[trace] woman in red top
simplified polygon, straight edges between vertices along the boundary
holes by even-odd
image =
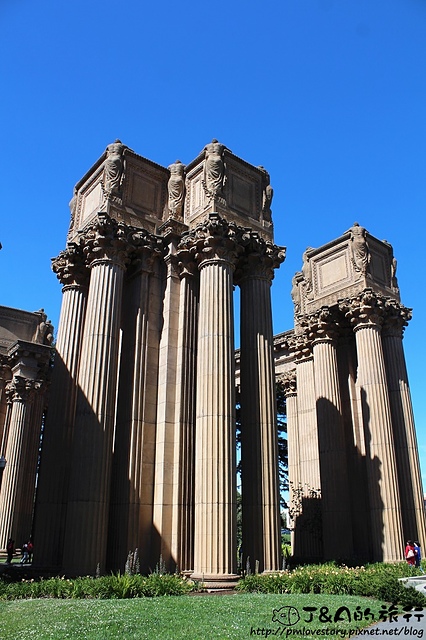
[[[415,566],[415,562],[416,556],[414,547],[413,543],[410,539],[406,545],[405,552],[405,556],[407,563],[411,566]]]

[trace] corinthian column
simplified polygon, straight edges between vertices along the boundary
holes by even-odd
[[[282,384],[284,390],[286,401],[287,434],[288,446],[288,469],[289,491],[289,503],[294,502],[295,497],[294,492],[294,488],[299,486],[300,482],[300,461],[299,450],[300,446],[299,439],[298,414],[297,385],[296,372],[294,369],[287,372],[277,380]],[[289,524],[291,527],[291,543],[294,554],[295,544],[295,537],[293,523]]]
[[[198,269],[189,253],[183,251],[178,253],[181,280],[177,363],[177,408],[179,431],[179,461],[177,477],[174,488],[174,508],[177,513],[177,563],[181,570],[187,572],[192,571],[194,566],[194,484],[195,476],[194,472],[195,456],[195,409],[197,382],[197,360],[196,356],[198,313]]]
[[[358,375],[357,384],[360,390],[362,414],[366,443],[366,455],[370,510],[371,533],[373,560],[378,561],[392,562],[401,560],[404,542],[403,537],[398,481],[393,438],[389,397],[381,337],[384,301],[370,290],[366,290],[356,298],[341,305],[354,328],[358,360]]]
[[[67,247],[52,263],[52,268],[63,285],[62,304],[55,353],[55,365],[53,371],[48,414],[43,435],[43,444],[35,511],[34,538],[35,545],[34,564],[55,569],[61,567],[65,526],[67,494],[71,464],[70,454],[72,447],[77,387],[77,373],[85,314],[87,294],[88,273],[81,248],[71,242]]]
[[[281,556],[278,472],[278,453],[272,320],[270,288],[274,270],[284,260],[284,252],[254,235],[246,250],[248,254],[242,267],[242,273],[239,279],[241,294],[241,435],[243,547],[244,559],[250,558],[252,566],[258,561],[260,571],[279,570]]]
[[[295,340],[296,360],[296,370],[298,394],[297,400],[298,406],[300,480],[298,485],[292,487],[292,496],[289,512],[295,528],[293,553],[295,557],[319,561],[323,555],[321,485],[315,384],[314,368],[311,345],[305,336],[297,336]]]
[[[313,344],[316,403],[320,460],[324,560],[348,559],[352,557],[353,551],[352,528],[345,442],[336,348],[337,330],[337,317],[327,308],[323,308],[308,319],[309,329]]]
[[[233,274],[236,246],[230,237],[228,225],[215,214],[211,214],[206,222],[195,229],[191,236],[197,245],[200,274],[200,294],[198,340],[195,476],[195,510],[194,577],[208,584],[221,583],[236,579],[236,476],[235,447],[235,397],[233,311]]]
[[[63,568],[69,574],[94,574],[99,564],[101,571],[105,568],[107,530],[116,392],[121,304],[123,277],[128,251],[124,226],[119,225],[105,214],[99,214],[97,220],[87,231],[84,240],[84,249],[91,272],[85,324],[84,328],[78,376],[79,393],[77,403],[64,551]]]
[[[391,410],[401,504],[401,509],[404,534],[404,540],[413,539],[426,541],[424,502],[414,418],[402,340],[404,329],[411,317],[411,311],[394,301],[389,301],[386,305],[386,312],[384,325],[382,331],[382,339]]]
[[[7,385],[8,403],[9,401],[8,435],[5,456],[7,464],[4,470],[0,498],[0,548],[5,548],[9,537],[13,538],[19,546],[22,542],[17,536],[23,535],[20,524],[22,520],[22,513],[21,500],[22,502],[26,460],[25,458],[34,388],[36,381],[15,375]],[[30,536],[30,531],[26,531],[25,537]]]

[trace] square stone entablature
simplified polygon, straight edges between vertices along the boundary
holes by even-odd
[[[70,203],[71,219],[68,241],[73,241],[80,231],[84,229],[100,211],[105,212],[113,218],[135,227],[155,233],[163,219],[167,196],[167,184],[169,177],[169,170],[137,154],[117,141],[110,146],[75,186],[73,198]],[[108,149],[113,146],[120,147],[115,157]]]
[[[53,331],[53,327],[46,322],[47,317],[43,310],[35,312],[30,312],[18,309],[0,306],[0,353],[7,353],[17,340],[42,344],[46,343],[44,332]]]
[[[269,183],[269,175],[263,167],[256,167],[239,158],[224,147],[222,152],[223,172],[221,183],[214,191],[209,183],[207,155],[204,149],[186,168],[186,186],[184,215],[185,223],[192,228],[210,213],[216,212],[223,217],[239,225],[257,230],[261,236],[268,240],[273,240],[273,229],[270,206],[272,198],[272,190]]]
[[[117,140],[107,146],[106,150],[77,184],[70,204],[71,220],[67,242],[73,242],[80,232],[84,230],[100,212],[104,212],[116,220],[158,234],[164,222],[171,219],[183,224],[193,227],[210,213],[216,212],[229,221],[255,230],[267,240],[273,240],[273,227],[271,217],[271,205],[273,193],[268,172],[262,167],[256,167],[237,157],[223,145],[215,140],[205,146],[202,152],[187,167],[178,160],[167,168],[161,166],[137,154]]]
[[[396,262],[391,245],[386,241],[381,241],[370,234],[363,228],[356,224],[340,237],[317,249],[308,248],[305,253],[302,271],[296,274],[293,283],[293,300],[299,304],[298,312],[310,313],[323,306],[331,306],[343,298],[355,296],[368,287],[379,293],[400,300],[399,291],[396,278]]]

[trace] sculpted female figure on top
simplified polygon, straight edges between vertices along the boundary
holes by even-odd
[[[204,147],[205,154],[204,175],[204,185],[207,191],[210,196],[218,196],[222,195],[223,187],[225,183],[225,175],[226,167],[223,158],[223,153],[226,147],[215,139]]]

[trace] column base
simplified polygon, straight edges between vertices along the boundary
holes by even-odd
[[[237,584],[240,578],[240,576],[236,574],[204,574],[192,573],[190,577],[192,580],[200,582],[204,588],[209,589],[233,589]]]

